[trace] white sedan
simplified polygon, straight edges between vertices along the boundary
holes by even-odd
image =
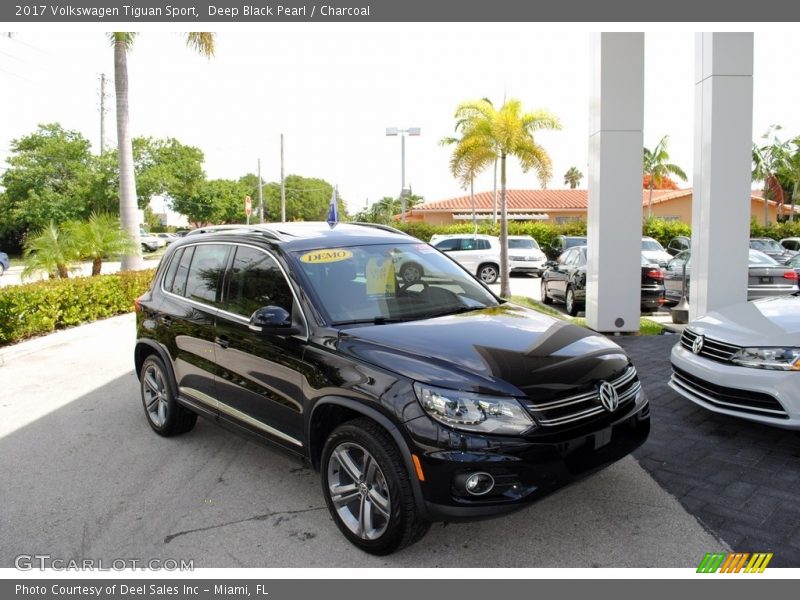
[[[800,429],[800,296],[796,294],[762,299],[730,306],[691,322],[670,354],[673,372],[669,385],[675,391],[698,405],[715,412],[788,429]]]

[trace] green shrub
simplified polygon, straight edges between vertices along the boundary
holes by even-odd
[[[51,280],[0,288],[0,346],[56,330],[131,311],[135,299],[147,290],[156,271],[147,270],[90,277]]]

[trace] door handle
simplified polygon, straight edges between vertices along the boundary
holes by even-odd
[[[215,337],[215,343],[222,347],[223,349],[227,349],[230,345],[230,340],[226,337],[228,336],[222,336],[218,337]]]

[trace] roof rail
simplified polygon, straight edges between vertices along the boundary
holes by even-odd
[[[405,232],[390,226],[382,224],[377,223],[361,222],[350,222],[347,224],[376,228],[385,231],[405,235],[409,237],[414,237],[409,234]]]
[[[278,233],[259,224],[250,225],[244,224],[230,224],[226,225],[215,225],[197,228],[188,232],[186,236],[208,233],[229,233],[242,232],[257,233],[274,240],[283,241],[283,238]]]

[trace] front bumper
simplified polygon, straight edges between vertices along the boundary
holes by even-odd
[[[714,412],[787,429],[800,430],[800,373],[744,367],[715,361],[694,354],[677,343],[672,349],[671,360],[674,371],[668,385],[680,395],[700,406]],[[774,399],[774,404],[769,403],[770,398]]]
[[[406,423],[418,447],[414,452],[419,456],[425,479],[421,484],[427,518],[432,521],[465,521],[489,518],[518,510],[558,489],[600,470],[629,454],[646,440],[650,429],[649,406],[643,391],[635,402],[623,415],[616,415],[600,425],[591,423],[567,431],[543,432],[544,428],[527,437],[489,437],[447,430],[425,416]],[[495,490],[484,496],[471,496],[460,486],[467,476],[477,472],[489,473],[495,481]],[[441,443],[443,434],[449,436],[449,449],[444,450]],[[431,447],[431,437],[439,437],[438,448]]]
[[[509,264],[510,272],[519,273],[525,273],[540,274],[546,269],[545,265],[546,259],[536,260],[526,260],[519,258],[509,257]]]

